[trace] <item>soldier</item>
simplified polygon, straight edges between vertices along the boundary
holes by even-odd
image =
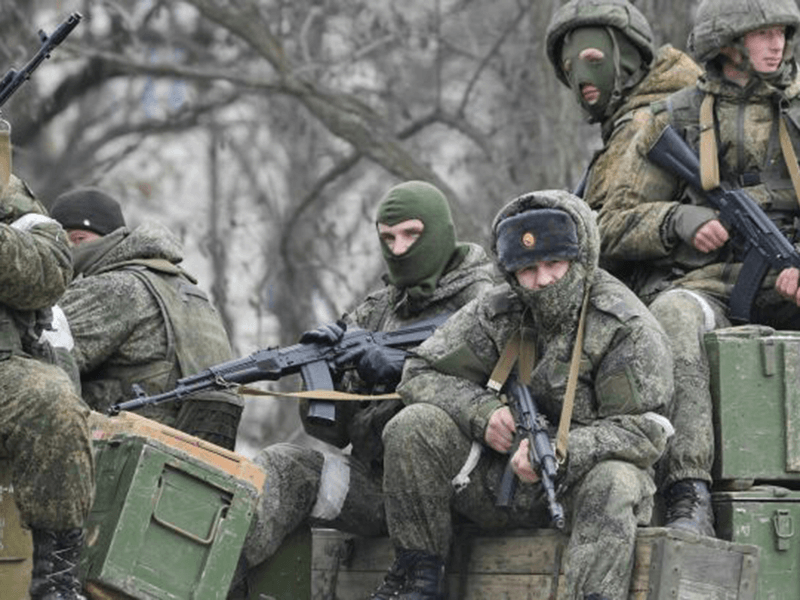
[[[383,447],[381,435],[385,425],[403,406],[399,399],[370,402],[338,402],[336,424],[331,426],[315,424],[307,418],[308,403],[301,403],[301,418],[308,433],[341,449],[352,443],[350,455],[333,454],[288,444],[276,444],[266,448],[254,459],[267,473],[267,483],[244,549],[248,565],[255,565],[272,555],[285,537],[303,523],[308,522],[368,536],[386,534],[381,484],[383,469]],[[484,250],[476,244],[458,242],[447,199],[435,186],[419,181],[409,181],[391,188],[381,201],[377,212],[376,227],[388,273],[386,286],[371,294],[343,320],[347,325],[375,331],[391,331],[420,320],[453,312],[493,285],[495,272]],[[368,345],[346,352],[341,361],[356,363],[359,377],[343,381],[339,387],[353,392],[392,391],[399,379],[406,352]],[[301,341],[337,342],[344,333],[343,326],[333,323],[303,334]]]
[[[3,216],[0,225],[2,276],[0,288],[0,402],[3,408],[2,433],[3,454],[10,459],[14,497],[24,522],[32,531],[34,554],[30,593],[32,600],[84,600],[76,568],[83,542],[83,524],[92,504],[94,492],[94,467],[88,423],[89,409],[80,399],[66,373],[54,364],[55,356],[41,332],[49,326],[50,307],[66,289],[72,275],[68,243],[62,228],[52,219],[23,182],[12,175],[8,186],[2,188],[0,195]]]
[[[227,335],[219,315],[206,296],[196,285],[196,280],[179,266],[182,259],[180,244],[169,230],[156,222],[146,222],[133,230],[127,229],[118,201],[96,188],[82,188],[59,195],[50,212],[66,229],[71,241],[76,277],[64,295],[60,304],[66,314],[74,339],[74,355],[80,371],[83,397],[93,410],[104,412],[109,406],[131,398],[134,384],[150,395],[174,388],[177,379],[233,358]],[[167,403],[140,409],[141,414],[233,451],[243,406],[243,400],[233,392],[213,391],[181,402]]]
[[[651,27],[643,14],[627,0],[570,0],[553,13],[546,35],[546,52],[558,79],[572,90],[589,123],[600,123],[603,146],[594,156],[577,191],[596,211],[603,204],[617,158],[628,146],[635,131],[630,125],[636,111],[645,109],[653,102],[696,82],[701,70],[689,56],[667,44],[655,50]]]
[[[786,165],[795,165],[798,142],[797,116],[800,112],[800,82],[792,55],[792,42],[800,17],[795,0],[705,0],[699,5],[689,41],[689,49],[706,70],[696,84],[652,105],[651,110],[638,112],[634,122],[637,132],[627,150],[617,158],[599,217],[603,254],[614,262],[627,264],[633,289],[644,299],[671,339],[675,364],[675,396],[670,417],[677,431],[660,466],[669,522],[701,534],[713,535],[713,518],[709,489],[714,446],[708,364],[702,337],[705,332],[730,325],[727,309],[731,291],[741,266],[741,254],[727,242],[729,234],[710,205],[684,183],[649,161],[646,155],[667,124],[672,124],[700,157],[701,171],[718,176],[706,190],[722,182],[747,191],[792,242],[798,241],[798,196]],[[796,270],[768,274],[752,312],[751,321],[783,329],[800,329]]]
[[[516,198],[499,212],[492,227],[496,260],[507,281],[457,312],[408,358],[398,390],[406,406],[384,430],[385,460],[384,492],[389,532],[396,549],[396,561],[373,599],[437,600],[446,598],[444,564],[450,548],[453,512],[484,528],[546,527],[550,521],[544,492],[529,461],[526,439],[512,456],[514,471],[530,485],[518,486],[511,509],[496,507],[496,492],[512,446],[515,429],[513,416],[489,378],[513,336],[520,333],[528,355],[536,357],[528,380],[540,412],[554,425],[560,419],[571,362],[579,366],[565,462],[559,469],[557,487],[571,533],[566,559],[568,599],[627,599],[637,524],[649,523],[655,487],[650,467],[661,455],[671,428],[662,412],[672,395],[671,359],[666,335],[649,312],[627,287],[598,267],[599,241],[594,214],[581,199],[564,191],[539,191]],[[455,491],[456,482],[464,483],[465,462],[474,443],[483,449],[466,485]],[[583,340],[577,339],[580,320],[585,324]]]

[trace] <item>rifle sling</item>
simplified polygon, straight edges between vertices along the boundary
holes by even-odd
[[[372,395],[348,393],[332,390],[324,390],[320,389],[295,392],[288,392],[268,391],[246,386],[241,386],[236,390],[240,395],[263,396],[274,396],[288,398],[304,398],[312,400],[351,401],[365,401],[398,400],[402,398],[396,393],[392,393]]]
[[[569,428],[572,414],[582,351],[585,326],[585,320],[590,292],[587,288],[584,296],[578,323],[578,328],[571,358],[569,374],[562,407],[557,435],[555,453],[560,465],[566,460]],[[535,340],[525,336],[521,330],[513,334],[504,348],[487,384],[487,388],[497,391],[503,386],[516,360],[520,358],[520,381],[527,385],[530,381],[531,374],[536,361]]]
[[[714,106],[714,96],[708,92],[701,103],[699,116],[700,136],[699,156],[702,190],[707,191],[720,187],[720,180],[716,138],[713,110]]]
[[[798,160],[791,141],[784,117],[779,114],[779,139],[784,158],[792,183],[798,203],[800,203],[800,168],[798,165]]]

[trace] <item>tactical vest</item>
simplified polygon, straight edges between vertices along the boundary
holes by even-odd
[[[752,188],[751,194],[759,203],[764,210],[785,233],[793,234],[796,224],[790,215],[797,215],[800,211],[797,198],[781,151],[778,134],[779,107],[775,106],[772,128],[770,132],[767,151],[759,168],[754,172],[732,174],[720,156],[720,180],[733,187],[746,189]],[[665,110],[669,111],[671,124],[679,131],[690,146],[697,151],[699,147],[700,137],[700,107],[706,93],[694,86],[680,91],[662,100],[653,103],[653,112],[657,113]],[[800,101],[792,100],[785,109],[789,133],[795,152],[800,151]],[[715,117],[716,142],[720,144],[719,125]]]
[[[114,265],[110,270],[123,270],[136,276],[148,289],[158,304],[166,326],[167,351],[164,359],[141,365],[103,367],[97,377],[84,382],[84,394],[88,402],[97,409],[102,409],[97,404],[105,404],[130,398],[133,385],[137,385],[150,395],[173,389],[178,378],[196,373],[209,366],[230,360],[232,352],[228,338],[218,314],[206,295],[181,268],[163,259],[142,259]],[[109,390],[117,390],[121,397],[110,398]],[[231,401],[241,403],[237,396],[230,394]],[[215,394],[214,400],[220,400]]]

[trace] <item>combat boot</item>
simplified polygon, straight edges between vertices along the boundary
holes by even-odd
[[[710,537],[715,537],[713,513],[711,503],[711,497],[708,486],[705,481],[689,479],[676,482],[664,493],[666,504],[666,527],[679,529]]]
[[[77,566],[83,543],[83,530],[78,528],[69,530],[57,531],[32,529],[34,552],[30,596],[31,600],[87,600],[81,592],[82,586],[77,575]]]
[[[445,600],[445,565],[443,560],[437,556],[420,551],[397,549],[396,558],[379,588],[369,596],[369,600]]]

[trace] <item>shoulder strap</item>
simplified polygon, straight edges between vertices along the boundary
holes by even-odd
[[[719,187],[720,181],[716,135],[714,124],[714,96],[708,92],[703,99],[700,108],[699,122],[700,128],[700,147],[699,154],[702,189],[706,191]]]
[[[779,139],[784,158],[792,183],[798,203],[800,203],[800,168],[798,165],[798,160],[792,144],[784,117],[781,113],[779,116]]]

